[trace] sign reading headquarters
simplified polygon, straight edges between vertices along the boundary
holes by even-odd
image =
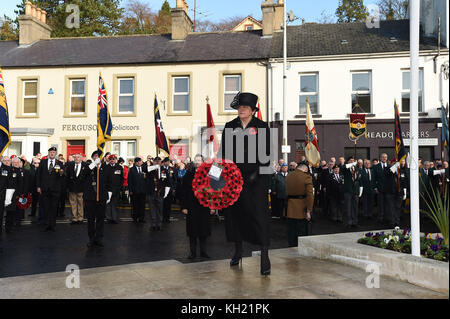
[[[81,132],[96,131],[97,129],[97,125],[91,124],[87,124],[69,125],[63,124],[62,127],[62,131],[74,131]],[[113,130],[116,131],[137,131],[140,129],[138,125],[133,126],[127,125],[113,125]]]

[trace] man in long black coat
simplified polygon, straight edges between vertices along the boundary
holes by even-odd
[[[201,205],[195,195],[192,187],[192,183],[194,179],[196,170],[203,164],[203,157],[200,155],[196,155],[194,159],[194,164],[195,166],[188,170],[182,180],[181,186],[182,190],[181,201],[181,212],[186,215],[186,231],[190,241],[190,253],[188,257],[189,259],[193,259],[197,256],[196,252],[197,242],[197,237],[200,244],[200,256],[206,258],[210,258],[206,249],[206,239],[211,235],[210,214],[212,211],[208,208]]]
[[[255,114],[258,110],[257,105],[258,97],[251,93],[238,93],[231,104],[232,108],[238,110],[238,117],[226,124],[222,136],[222,143],[218,157],[231,160],[235,163],[242,173],[244,184],[239,198],[235,204],[224,210],[225,215],[227,240],[235,243],[235,252],[230,264],[231,266],[238,265],[242,257],[242,242],[244,241],[261,246],[261,275],[270,275],[270,262],[268,254],[268,247],[270,243],[269,230],[270,215],[268,201],[268,192],[270,181],[269,167],[270,163],[270,134],[268,124],[256,118]]]

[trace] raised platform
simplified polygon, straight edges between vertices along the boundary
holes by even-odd
[[[380,274],[386,276],[408,282],[412,284],[448,294],[449,290],[449,263],[438,261],[426,258],[416,257],[411,255],[361,244],[357,243],[358,239],[365,235],[361,232],[354,233],[345,233],[329,235],[303,237],[299,237],[299,244],[298,251],[301,256],[319,258],[317,259],[333,261],[352,266],[365,270],[369,264],[376,264],[379,266]],[[393,230],[383,230],[387,233],[391,233]],[[381,230],[377,231],[371,231],[374,233],[384,231]]]
[[[31,298],[35,299],[48,298],[66,299],[89,298],[107,298],[206,299],[246,299],[250,298],[265,299],[328,299],[332,298],[409,299],[415,298],[446,299],[449,295],[381,276],[380,281],[380,289],[366,287],[366,279],[369,274],[360,269],[330,261],[299,256],[297,248],[270,250],[272,269],[272,275],[264,278],[259,274],[260,260],[257,256],[244,258],[242,267],[229,268],[229,260],[221,260],[183,264],[174,260],[85,269],[80,270],[80,288],[66,288],[66,279],[69,274],[64,271],[53,273],[16,277],[0,278],[0,298]]]

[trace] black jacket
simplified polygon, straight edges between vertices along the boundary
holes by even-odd
[[[122,189],[124,178],[123,167],[118,164],[113,165],[115,166],[110,165],[109,164],[110,168],[109,170],[111,175],[112,181],[112,186],[114,196],[119,194],[121,189]]]
[[[49,171],[48,167],[49,159],[45,159],[40,162],[40,165],[37,171],[36,178],[36,187],[41,188],[42,192],[47,192],[60,193],[62,189],[63,183],[64,178],[65,180],[64,169],[64,165],[60,161],[55,159],[55,164],[53,170]]]
[[[91,170],[87,165],[86,168],[83,172],[84,187],[83,196],[84,200],[96,201],[97,193],[97,167],[95,167]],[[106,201],[109,197],[108,192],[112,192],[112,183],[111,176],[108,172],[107,164],[102,163],[100,167],[99,176],[100,183],[99,188],[99,201]]]
[[[65,172],[66,175],[67,185],[69,192],[74,193],[82,193],[84,190],[84,176],[86,172],[84,171],[89,170],[89,169],[87,165],[81,161],[80,166],[81,164],[80,172],[77,178],[75,168],[75,162],[71,162],[67,164]]]
[[[25,173],[23,169],[19,168],[11,167],[8,171],[8,176],[7,189],[15,189],[14,193],[12,197],[11,204],[5,207],[6,210],[11,211],[16,210],[17,202],[18,197],[22,195],[27,196],[27,192],[25,178]]]
[[[133,194],[146,194],[147,192],[146,188],[147,180],[146,180],[148,173],[146,170],[144,171],[141,166],[142,171],[139,175],[136,165],[129,169],[128,178],[128,187],[129,191]]]

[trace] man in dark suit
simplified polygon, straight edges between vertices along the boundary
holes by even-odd
[[[375,180],[375,191],[377,195],[377,203],[378,215],[377,219],[379,224],[383,224],[391,216],[388,216],[390,207],[392,207],[394,201],[393,194],[390,194],[385,191],[386,177],[389,173],[389,170],[391,166],[388,162],[388,158],[387,154],[383,153],[380,158],[381,160],[373,169],[374,176]]]
[[[142,167],[143,163],[142,159],[140,157],[136,157],[134,161],[135,165],[129,170],[128,179],[128,183],[129,191],[131,198],[132,206],[133,210],[133,214],[132,218],[135,223],[145,223],[145,209],[146,187],[146,182],[147,172],[143,171]]]
[[[69,193],[69,199],[72,209],[72,224],[83,224],[84,212],[83,196],[84,186],[84,179],[83,181],[84,171],[87,169],[85,164],[82,161],[81,154],[73,154],[74,162],[69,162],[65,171]]]
[[[341,169],[344,176],[344,184],[343,188],[346,216],[346,228],[354,227],[358,226],[358,208],[359,199],[362,195],[362,187],[360,181],[361,177],[359,169],[356,167],[357,163],[353,157],[350,157],[347,162]]]
[[[427,210],[428,210],[428,208],[427,201],[429,205],[432,197],[431,193],[432,191],[432,185],[431,180],[433,176],[432,170],[430,167],[430,163],[429,161],[425,161],[423,165],[423,168],[419,169],[419,182],[420,204],[420,209]]]
[[[38,203],[39,203],[40,199],[39,193],[37,193],[36,182],[36,178],[37,170],[39,166],[41,160],[35,157],[32,160],[29,172],[30,174],[30,187],[32,198],[32,207],[31,212],[29,216],[32,217],[36,216],[36,212]],[[40,206],[40,212],[42,209],[41,204]]]
[[[110,171],[112,182],[112,190],[113,188],[111,200],[106,207],[106,216],[108,223],[113,224],[117,224],[119,219],[117,209],[117,205],[124,180],[123,167],[117,163],[118,160],[116,155],[109,155],[109,161]]]
[[[374,201],[375,183],[373,171],[371,167],[371,161],[367,159],[364,162],[364,166],[361,171],[361,184],[363,188],[362,200],[363,214],[362,214],[367,220],[372,218],[373,207]]]
[[[95,151],[92,155],[93,162],[88,167],[87,165],[83,175],[84,185],[83,198],[86,203],[86,214],[88,222],[88,231],[89,241],[87,245],[90,248],[94,246],[104,247],[104,246],[102,241],[106,206],[110,201],[112,194],[112,189],[111,174],[109,174],[109,170],[106,163],[101,163],[99,157],[99,152]],[[99,179],[97,179],[97,170],[99,170]],[[97,199],[97,186],[99,190]]]
[[[163,208],[163,204],[165,192],[165,182],[161,178],[161,173],[160,169],[161,159],[160,157],[155,157],[151,166],[147,166],[147,192],[149,195],[149,200],[148,200],[150,212],[150,230],[155,231],[155,230],[162,231]]]
[[[64,177],[63,163],[56,159],[57,150],[55,147],[51,147],[48,151],[48,156],[46,159],[42,160],[38,169],[36,179],[37,192],[42,196],[46,213],[48,224],[45,231],[55,231],[57,208],[59,202],[62,184]]]
[[[170,161],[169,157],[165,157],[162,163],[161,170],[161,178],[166,187],[170,187],[169,192],[164,198],[163,205],[163,223],[170,223],[170,218],[171,210],[173,199],[173,190],[175,187],[175,172],[173,168],[169,165]]]
[[[343,223],[343,211],[344,201],[343,186],[344,180],[343,176],[340,172],[340,169],[338,165],[333,166],[333,174],[329,175],[329,179],[327,185],[327,195],[329,199],[330,215],[332,220],[336,222]]]
[[[3,164],[3,161],[0,161],[0,240],[3,229],[3,222],[5,207],[5,199],[6,191],[8,187],[9,174],[11,167],[7,165]]]

